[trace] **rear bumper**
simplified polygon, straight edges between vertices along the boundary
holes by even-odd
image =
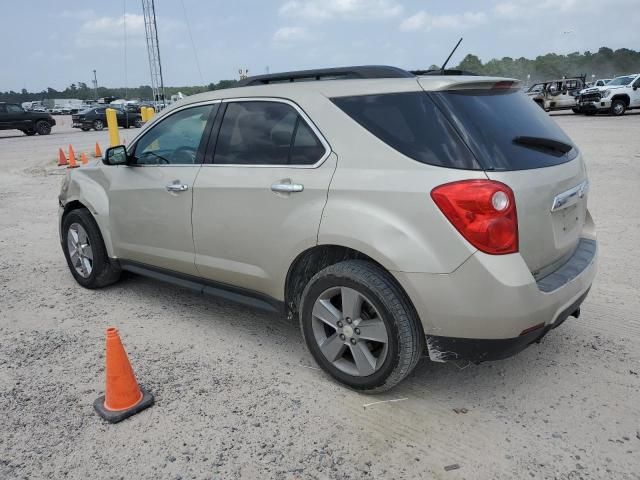
[[[477,252],[451,274],[438,275],[418,273],[393,272],[411,299],[422,322],[430,357],[437,361],[460,359],[477,362],[505,358],[518,352],[539,339],[577,310],[589,291],[596,273],[597,249],[595,234],[585,235],[571,258],[553,273],[536,281],[520,254],[494,256]]]
[[[588,289],[572,304],[560,313],[554,323],[545,325],[513,338],[501,339],[478,339],[447,337],[427,335],[426,340],[430,355],[438,356],[435,360],[441,361],[463,360],[475,363],[505,359],[518,353],[533,343],[539,342],[549,331],[558,327],[570,316],[579,317],[580,313],[580,306],[588,294]]]

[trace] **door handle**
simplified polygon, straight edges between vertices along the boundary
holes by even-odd
[[[174,183],[166,185],[166,190],[170,192],[183,192],[188,190],[188,185],[184,184],[177,183]]]
[[[302,184],[288,183],[276,183],[271,186],[271,191],[278,193],[295,193],[304,191],[304,186]]]

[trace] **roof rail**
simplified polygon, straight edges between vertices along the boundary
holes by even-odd
[[[477,76],[478,74],[469,71],[454,69],[445,69],[444,71],[440,69],[430,69],[426,70],[414,70],[409,72],[417,76],[426,76],[424,75],[432,76],[436,75],[457,76],[463,76],[461,75],[470,76]]]
[[[236,86],[240,87],[262,85],[277,83],[325,80],[348,79],[365,79],[388,78],[406,78],[415,77],[412,73],[396,67],[388,66],[356,66],[332,68],[307,70],[252,76],[238,82]]]

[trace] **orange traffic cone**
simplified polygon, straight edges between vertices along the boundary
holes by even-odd
[[[67,160],[63,150],[60,147],[59,149],[59,157],[58,166],[63,166],[67,165]]]
[[[80,157],[81,163],[82,165],[86,165],[88,162],[88,160],[86,154],[83,152],[82,152]]]
[[[106,386],[105,395],[95,400],[94,407],[98,414],[110,423],[115,423],[125,419],[152,405],[154,401],[153,395],[138,386],[135,376],[126,353],[122,344],[116,328],[111,327],[106,329]]]
[[[78,167],[78,166],[75,159],[75,154],[71,145],[70,143],[68,148],[69,152],[69,168],[74,168]]]
[[[97,141],[95,144],[95,150],[94,157],[99,158],[103,157],[102,156],[102,153],[99,145]]]

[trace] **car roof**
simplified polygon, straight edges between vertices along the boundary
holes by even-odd
[[[482,88],[484,85],[507,81],[518,84],[520,80],[493,77],[454,75],[454,76],[425,75],[400,78],[382,78],[364,79],[299,81],[251,86],[243,86],[211,91],[189,96],[176,102],[162,112],[172,110],[181,106],[214,100],[262,97],[270,97],[290,99],[294,100],[300,96],[318,95],[330,98],[344,96],[408,92],[415,91],[435,91],[453,89],[458,89],[465,86]]]

